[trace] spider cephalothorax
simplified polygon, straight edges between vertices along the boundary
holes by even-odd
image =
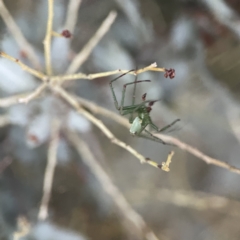
[[[130,133],[133,135],[141,137],[146,138],[163,143],[164,144],[166,143],[165,142],[155,136],[145,128],[149,125],[155,130],[158,132],[162,132],[169,128],[177,122],[180,120],[178,119],[177,119],[168,125],[160,129],[153,123],[151,119],[150,114],[152,107],[157,100],[146,100],[147,93],[146,95],[146,93],[142,95],[142,102],[138,104],[135,104],[135,100],[136,84],[139,83],[146,82],[150,82],[150,80],[137,80],[135,77],[135,81],[123,85],[122,96],[120,105],[119,105],[113,88],[112,83],[126,74],[135,70],[131,70],[110,81],[110,86],[112,93],[114,101],[115,106],[121,115],[125,115],[130,114],[129,121],[131,124],[130,129]],[[128,86],[132,84],[134,84],[134,88],[132,100],[132,105],[126,106],[124,106],[124,102],[127,85]],[[176,73],[171,68],[170,72],[169,74],[167,69],[168,74],[172,75]],[[136,116],[134,119],[134,115]]]

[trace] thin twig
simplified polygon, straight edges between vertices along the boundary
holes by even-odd
[[[104,125],[102,121],[95,117],[90,113],[81,107],[77,100],[73,98],[74,97],[65,91],[65,90],[58,86],[54,86],[56,87],[52,87],[52,90],[59,94],[62,98],[66,100],[77,112],[81,114],[85,117],[100,129],[109,140],[113,143],[123,148],[129,152],[134,156],[141,162],[139,163],[146,163],[156,168],[160,168],[161,170],[162,165],[155,162],[150,159],[143,156],[130,146],[115,137],[111,131]]]
[[[57,163],[57,149],[59,138],[59,132],[60,122],[56,119],[52,121],[52,125],[51,130],[52,128],[51,136],[51,140],[48,152],[48,160],[47,165],[45,171],[43,187],[43,194],[39,211],[38,218],[40,220],[45,220],[48,216],[48,207],[52,189],[52,186],[55,168]]]
[[[176,138],[169,136],[161,134],[154,134],[157,136],[167,143],[170,143],[174,145],[180,149],[190,153],[195,156],[202,160],[208,164],[216,165],[216,166],[227,169],[228,170],[235,173],[240,174],[240,168],[235,167],[227,163],[214,158],[210,157],[206,155],[202,152],[196,148],[191,146],[191,145],[185,143]]]
[[[70,0],[68,6],[67,14],[66,19],[66,23],[65,21],[64,28],[62,29],[66,29],[68,30],[73,34],[77,21],[78,13],[82,0]]]
[[[76,56],[73,60],[69,67],[67,71],[68,74],[72,74],[76,72],[79,68],[87,59],[91,53],[93,49],[107,32],[113,23],[117,15],[118,14],[114,11],[111,11],[107,17],[101,25],[94,35],[83,48]]]
[[[45,82],[41,84],[41,85],[28,95],[22,98],[19,98],[19,103],[23,103],[27,104],[30,101],[36,98],[44,91],[48,84]]]
[[[13,57],[4,52],[1,52],[0,50],[0,56],[9,60],[17,64],[25,71],[42,80],[45,81],[49,78],[44,74],[39,71],[35,70],[32,68],[21,62],[20,60]]]
[[[58,76],[54,76],[51,78],[53,82],[54,81],[63,81],[70,80],[85,79],[92,80],[98,78],[105,77],[113,75],[118,74],[128,73],[133,75],[137,75],[144,72],[149,71],[165,72],[165,68],[158,68],[156,63],[154,63],[150,65],[141,69],[136,70],[138,71],[133,71],[129,72],[129,70],[122,70],[120,69],[112,71],[98,73],[90,74],[79,73],[75,74],[66,75]]]
[[[25,94],[14,95],[14,96],[4,98],[0,98],[0,107],[8,107],[12,105],[18,104],[19,103],[19,99],[24,98],[30,95],[32,92]]]
[[[54,3],[54,0],[48,0],[48,15],[47,26],[45,38],[43,42],[44,45],[45,61],[47,75],[50,76],[52,75],[51,55],[51,45],[52,31],[53,21],[54,11],[53,7]]]
[[[131,230],[131,234],[137,233],[138,237],[143,237],[148,240],[156,240],[158,239],[154,233],[148,228],[144,220],[129,204],[118,188],[113,183],[110,178],[95,158],[91,151],[87,145],[84,141],[80,139],[76,133],[68,133],[68,137],[81,157],[84,162],[90,169],[107,194],[111,197],[115,204],[118,209],[119,214],[123,217],[124,223],[126,219],[127,221],[128,230]],[[134,225],[135,229],[131,229]]]
[[[152,192],[152,189],[135,189],[130,192],[127,196],[130,203],[133,203],[133,205],[142,206],[146,203],[150,203],[152,199],[159,201],[159,205],[160,204],[164,203],[169,205],[170,204],[183,208],[188,208],[193,209],[199,211],[215,211],[235,217],[239,218],[240,214],[240,205],[239,201],[220,196],[215,195],[208,193],[199,191],[185,190],[178,189],[176,190],[161,188],[159,189],[154,189]]]
[[[165,142],[175,146],[182,150],[183,150],[193,155],[202,160],[208,164],[211,164],[228,170],[235,173],[240,174],[240,169],[220,160],[208,156],[196,148],[188,144],[187,144],[176,138],[162,134],[156,134],[157,137],[159,137]],[[97,105],[92,102],[89,102],[83,99],[78,97],[79,102],[85,107],[97,114],[100,114],[115,121],[129,129],[130,125],[130,124],[127,119],[115,113]]]
[[[3,19],[3,20],[11,33],[13,37],[19,46],[23,51],[27,53],[27,56],[35,68],[41,70],[41,65],[37,56],[35,53],[33,48],[29,42],[28,42],[15,22],[13,18],[6,7],[3,1],[4,0],[0,0],[0,14]]]
[[[26,218],[27,217],[21,216],[19,216],[17,220],[18,231],[14,232],[13,235],[13,240],[19,240],[26,236],[30,231],[31,230],[31,226],[29,222]]]

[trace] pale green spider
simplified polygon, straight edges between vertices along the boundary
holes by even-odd
[[[135,103],[136,84],[144,82],[152,82],[149,80],[138,80],[136,75],[135,81],[123,85],[122,96],[120,105],[119,105],[113,88],[112,83],[125,75],[130,72],[135,71],[130,69],[130,71],[121,75],[110,81],[110,86],[112,93],[114,101],[115,106],[121,115],[125,115],[130,114],[129,121],[131,124],[130,130],[129,130],[132,135],[153,140],[161,143],[166,144],[163,140],[155,136],[145,128],[149,125],[158,132],[163,132],[173,126],[177,122],[181,119],[177,119],[168,125],[160,129],[152,122],[150,115],[151,110],[153,105],[157,100],[146,100],[146,92],[142,97],[142,103],[136,104]],[[124,106],[124,102],[127,85],[128,86],[132,84],[134,84],[134,87],[132,100],[132,104],[128,106]],[[165,77],[173,78],[175,73],[173,69],[165,71]],[[133,114],[138,115],[133,120]]]

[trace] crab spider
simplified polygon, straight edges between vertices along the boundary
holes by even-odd
[[[135,100],[136,84],[139,83],[148,82],[152,82],[149,80],[137,80],[137,75],[134,82],[127,83],[123,85],[122,96],[120,103],[120,106],[119,104],[116,97],[113,86],[113,82],[117,80],[125,75],[130,72],[135,71],[133,70],[128,71],[128,72],[121,75],[110,81],[109,85],[110,85],[111,90],[114,101],[115,106],[121,115],[126,115],[130,114],[129,121],[131,125],[129,130],[132,135],[153,140],[159,142],[163,144],[167,144],[164,141],[159,138],[158,138],[151,133],[145,128],[149,125],[155,130],[158,132],[163,132],[172,126],[181,119],[177,119],[168,125],[160,129],[152,122],[150,115],[150,113],[152,109],[153,104],[159,100],[146,100],[146,93],[142,95],[142,102],[138,104],[135,104]],[[124,106],[124,102],[126,90],[127,86],[131,85],[134,84],[134,87],[132,99],[132,104],[127,106]],[[134,114],[137,115],[134,120]],[[170,70],[165,70],[168,71]]]

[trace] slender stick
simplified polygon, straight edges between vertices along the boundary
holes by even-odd
[[[117,15],[118,14],[114,11],[111,11],[107,17],[101,25],[94,35],[83,48],[76,56],[73,60],[69,67],[67,71],[68,74],[72,74],[76,72],[79,68],[87,59],[91,53],[93,49],[98,43],[102,38],[108,31],[113,23]]]
[[[128,73],[133,75],[137,75],[144,72],[149,71],[165,72],[165,68],[158,68],[156,63],[154,63],[150,65],[141,69],[136,70],[138,71],[133,71],[129,72],[129,70],[122,70],[120,69],[112,71],[98,73],[90,74],[86,74],[82,73],[72,74],[60,76],[54,76],[52,77],[52,81],[61,81],[72,80],[85,79],[92,80],[98,78],[105,77],[117,74],[121,74]]]
[[[4,52],[0,52],[0,56],[9,60],[17,64],[25,71],[42,80],[45,81],[49,78],[44,74],[39,71],[35,70],[32,68],[31,68],[25,64],[23,63],[19,60],[11,56]]]
[[[223,161],[208,156],[196,148],[176,138],[162,134],[155,134],[156,136],[161,138],[164,142],[171,144],[195,156],[208,164],[211,164],[228,170],[234,173],[240,174],[240,168],[235,167]],[[92,112],[96,114],[100,114],[115,121],[129,129],[130,125],[127,119],[113,112],[101,107],[97,105],[92,102],[90,102],[78,97],[78,101],[85,107],[92,111]]]
[[[33,48],[29,42],[28,42],[15,22],[13,18],[6,7],[3,1],[4,0],[0,0],[0,14],[2,18],[12,35],[15,40],[21,49],[27,53],[27,56],[35,68],[41,70],[41,65],[37,56],[35,53]]]
[[[226,197],[219,196],[209,193],[198,191],[178,189],[176,190],[163,188],[159,188],[152,191],[152,189],[136,189],[132,190],[128,196],[129,202],[140,206],[143,204],[150,202],[154,199],[154,201],[159,201],[159,205],[163,206],[162,203],[175,205],[176,207],[193,209],[199,211],[214,211],[228,215],[234,217],[240,217],[240,202],[236,200],[230,199]]]
[[[51,41],[52,35],[53,19],[54,11],[53,7],[54,3],[54,0],[48,0],[48,15],[47,28],[45,38],[43,42],[44,46],[45,59],[46,69],[47,75],[50,76],[52,75],[51,55]]]
[[[73,33],[77,22],[78,13],[80,6],[82,2],[82,0],[69,0],[68,8],[67,13],[66,22],[65,20],[64,28],[62,29],[66,29],[68,30],[72,33]]]
[[[132,235],[134,233],[137,234],[137,238],[142,237],[148,240],[158,240],[157,236],[148,228],[144,220],[129,204],[125,198],[116,185],[114,185],[110,178],[95,158],[91,151],[85,142],[79,138],[77,134],[72,132],[73,133],[68,133],[68,137],[79,154],[84,162],[90,169],[107,194],[111,197],[115,204],[121,217],[123,217],[124,223],[127,219],[127,224],[128,230],[130,230]]]
[[[48,152],[48,160],[46,168],[44,177],[43,190],[43,194],[39,211],[38,215],[38,219],[41,220],[45,220],[48,216],[48,207],[50,199],[54,174],[55,169],[57,162],[57,148],[59,140],[59,133],[60,123],[57,119],[53,120],[52,125],[51,140]]]
[[[27,104],[30,101],[38,97],[46,88],[48,84],[46,83],[42,83],[41,85],[32,92],[26,96],[18,99],[19,103],[23,103]]]

